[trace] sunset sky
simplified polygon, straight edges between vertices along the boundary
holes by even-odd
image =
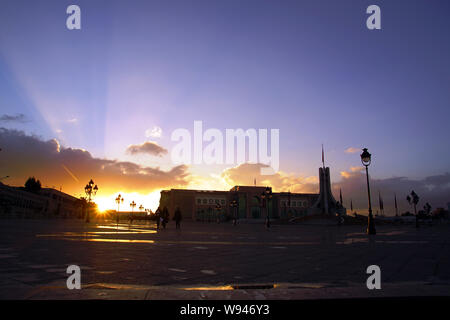
[[[236,184],[269,184],[277,191],[318,192],[318,168],[321,164],[321,144],[325,146],[325,163],[331,170],[334,191],[342,190],[347,208],[351,197],[356,208],[366,209],[367,198],[359,154],[364,146],[374,155],[370,169],[375,199],[379,189],[388,207],[396,191],[402,210],[407,210],[406,195],[413,189],[434,208],[450,201],[450,170],[449,125],[450,80],[449,1],[366,1],[362,0],[320,1],[205,0],[201,1],[37,1],[3,0],[0,9],[0,146],[0,177],[10,175],[3,183],[22,186],[28,176],[35,176],[45,185],[79,196],[91,177],[99,186],[98,201],[102,208],[115,208],[114,196],[121,192],[130,201],[155,209],[161,189],[178,188],[228,189]],[[259,176],[260,164],[210,165],[174,165],[171,160],[171,133],[178,128],[185,128],[192,132],[194,120],[201,120],[205,129],[280,129],[280,172],[271,176]],[[372,4],[378,4],[382,11],[382,30],[367,30],[365,9]],[[72,3],[81,7],[81,30],[67,30],[66,9]]]

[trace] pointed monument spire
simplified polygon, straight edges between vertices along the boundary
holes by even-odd
[[[323,143],[322,146],[322,160],[323,168],[325,168],[324,161],[324,152]]]

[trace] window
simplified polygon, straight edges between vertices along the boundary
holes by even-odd
[[[219,200],[217,198],[215,201],[216,204],[219,204]]]
[[[212,204],[214,203],[214,200],[213,199],[209,199],[209,203]]]
[[[223,205],[225,204],[225,200],[222,199],[221,202],[222,206]]]
[[[197,199],[197,204],[201,204],[202,200],[201,199]]]
[[[203,199],[203,204],[207,204],[207,199]]]

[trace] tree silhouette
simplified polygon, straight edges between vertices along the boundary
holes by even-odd
[[[419,201],[419,196],[412,190],[411,194],[407,196],[407,200],[410,205],[414,205],[414,213],[417,214],[417,212],[416,207]]]
[[[424,206],[424,210],[427,215],[429,215],[431,211],[432,208],[430,204],[427,202]]]
[[[38,193],[41,189],[41,182],[33,177],[29,177],[25,183],[25,190],[29,192]]]
[[[413,204],[414,206],[414,212],[416,219],[416,228],[420,227],[419,226],[419,222],[416,207],[419,201],[419,196],[412,190],[411,194],[407,196],[407,200],[410,205]]]

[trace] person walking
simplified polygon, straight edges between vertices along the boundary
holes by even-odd
[[[168,224],[168,219],[169,215],[167,207],[164,207],[162,212],[161,221],[163,228],[164,230],[166,227],[167,222]]]
[[[174,219],[176,223],[176,229],[180,229],[180,223],[182,219],[182,215],[179,207],[177,207],[174,214]]]
[[[158,207],[155,213],[156,223],[156,227],[157,225],[156,229],[159,230],[160,225],[161,211],[159,207]]]

